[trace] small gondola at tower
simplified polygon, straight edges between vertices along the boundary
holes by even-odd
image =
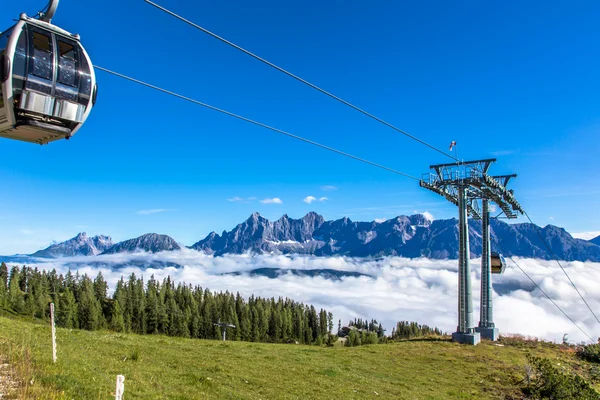
[[[51,0],[47,8],[38,19],[22,14],[16,24],[0,34],[0,81],[1,85],[0,106],[0,137],[39,144],[43,144],[62,139],[68,139],[78,131],[86,120],[94,106],[97,94],[97,86],[93,65],[77,34],[72,34],[50,23],[58,6],[59,0]]]

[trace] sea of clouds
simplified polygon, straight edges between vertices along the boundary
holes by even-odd
[[[448,332],[454,332],[457,322],[457,260],[410,259],[395,257],[369,260],[340,257],[291,256],[279,255],[230,255],[215,257],[192,250],[185,249],[175,252],[123,254],[88,257],[73,257],[50,260],[37,260],[37,268],[66,273],[69,269],[93,277],[100,271],[113,289],[116,281],[133,273],[146,279],[152,275],[161,280],[169,275],[176,282],[184,282],[218,291],[240,292],[243,296],[288,297],[332,311],[336,322],[341,319],[343,324],[354,318],[373,318],[383,323],[389,334],[397,321],[407,320],[438,327]],[[508,267],[503,275],[494,275],[494,320],[501,333],[517,333],[560,342],[566,332],[571,343],[590,340],[565,317],[549,299],[509,260]],[[600,336],[600,326],[555,261],[514,258],[518,263],[554,302],[560,306],[579,326],[595,340]],[[564,262],[563,266],[593,310],[600,317],[600,263]],[[251,275],[247,272],[258,268],[274,268],[303,270],[318,269],[358,272],[369,276],[346,277],[336,280],[283,273],[276,279]],[[472,259],[472,285],[475,326],[479,320],[480,276],[480,259]]]

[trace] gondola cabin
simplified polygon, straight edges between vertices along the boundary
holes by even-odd
[[[494,274],[503,274],[506,268],[506,262],[503,256],[500,254],[496,252],[492,252],[491,255],[491,272]]]
[[[79,35],[73,35],[47,21],[30,18],[22,14],[17,24],[0,35],[0,75],[2,91],[0,98],[0,137],[41,144],[45,144],[63,138],[68,139],[80,129],[93,107],[97,93],[96,79],[90,58],[81,44]]]

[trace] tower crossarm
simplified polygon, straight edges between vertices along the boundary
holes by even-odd
[[[515,198],[512,190],[507,188],[503,183],[507,183],[512,178],[516,177],[516,174],[500,176],[496,177],[485,174],[482,177],[482,182],[486,185],[482,190],[487,198],[497,204],[505,214],[507,218],[513,219],[517,217],[517,212],[523,214],[524,212],[520,204]]]
[[[509,174],[507,175],[503,175],[493,176],[493,178],[500,182],[504,187],[507,187],[510,179],[518,177],[517,176],[517,174]]]
[[[455,186],[439,182],[432,184],[422,179],[419,183],[421,187],[425,188],[443,197],[454,205],[458,206],[458,196]],[[475,219],[481,219],[481,215],[477,201],[475,199],[479,197],[469,196],[469,200],[467,204],[467,210],[469,215]]]

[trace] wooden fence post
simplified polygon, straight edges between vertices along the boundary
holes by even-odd
[[[51,331],[52,333],[52,355],[53,361],[55,364],[57,360],[56,339],[56,330],[55,326],[54,309],[54,303],[51,303],[50,306]]]
[[[117,375],[116,384],[115,399],[118,400],[122,400],[124,391],[124,383],[125,377],[122,375]]]

